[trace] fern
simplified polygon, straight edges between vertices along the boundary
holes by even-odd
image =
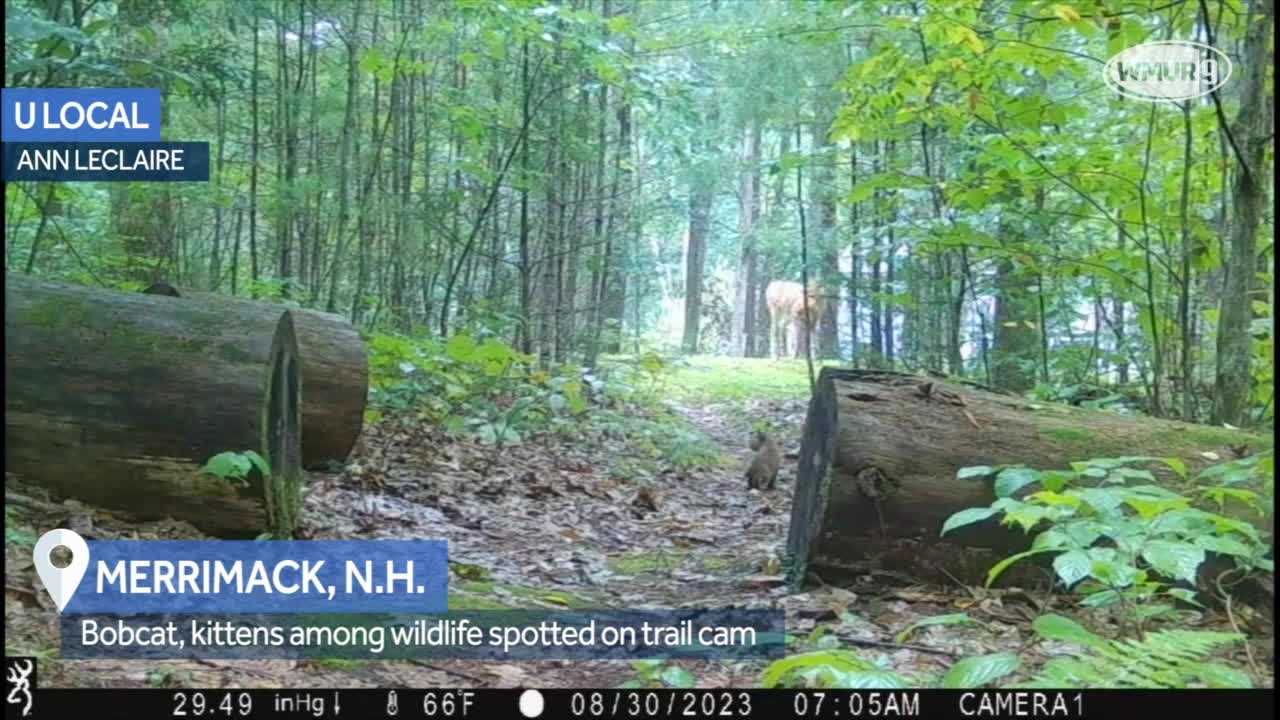
[[[1253,685],[1246,674],[1206,659],[1218,648],[1242,640],[1244,636],[1234,633],[1180,630],[1167,630],[1151,633],[1143,640],[1107,640],[1092,633],[1073,621],[1061,616],[1048,615],[1037,619],[1033,626],[1039,634],[1047,639],[1071,642],[1088,648],[1085,652],[1074,657],[1054,659],[1047,663],[1036,676],[1018,687],[1091,688],[1159,688],[1216,687],[1247,688]]]

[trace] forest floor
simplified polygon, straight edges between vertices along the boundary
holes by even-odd
[[[899,575],[868,573],[846,588],[825,586],[794,594],[784,586],[779,563],[786,539],[799,438],[808,402],[806,367],[796,362],[694,358],[684,362],[661,391],[671,413],[664,421],[682,426],[685,440],[656,455],[642,432],[616,433],[607,426],[568,437],[550,436],[499,449],[448,435],[411,418],[387,418],[365,431],[348,465],[339,472],[311,474],[301,537],[316,539],[445,538],[450,543],[450,609],[524,608],[772,607],[785,609],[787,634],[799,639],[793,649],[841,647],[923,685],[932,682],[960,658],[1004,651],[1019,653],[1023,669],[1007,680],[1022,679],[1053,655],[1073,653],[1073,647],[1040,641],[1029,625],[1039,614],[1057,611],[1098,627],[1070,598],[1018,590],[930,586]],[[59,660],[57,614],[35,575],[30,555],[37,528],[69,527],[92,539],[194,539],[202,536],[187,525],[168,521],[141,524],[72,502],[40,505],[38,491],[9,482],[6,489],[37,500],[29,507],[6,504],[6,654],[41,657],[40,682],[52,687],[522,687],[613,687],[637,678],[637,667],[626,661],[177,661]],[[750,458],[747,437],[756,422],[767,422],[779,435],[786,455],[775,491],[748,491],[742,474]],[[765,662],[679,662],[684,671],[669,675],[703,687],[758,686]],[[1273,638],[1251,638],[1252,661],[1241,646],[1223,661],[1251,675],[1255,684],[1272,687]],[[1206,613],[1188,617],[1198,629],[1230,630],[1227,617]],[[898,635],[927,618],[964,613],[965,623],[917,626],[906,638]]]

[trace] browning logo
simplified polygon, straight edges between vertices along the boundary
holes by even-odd
[[[34,694],[36,683],[36,663],[33,657],[7,657],[6,662],[6,680],[8,687],[6,698],[6,718],[23,718],[32,717]]]

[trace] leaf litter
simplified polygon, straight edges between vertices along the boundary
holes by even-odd
[[[819,586],[791,593],[781,571],[805,402],[791,399],[739,401],[673,408],[696,431],[719,446],[725,461],[690,468],[659,462],[652,472],[635,473],[646,458],[618,433],[536,437],[503,448],[453,436],[408,416],[389,416],[365,430],[347,465],[339,471],[310,473],[299,537],[305,539],[445,539],[449,542],[451,607],[566,608],[767,607],[784,609],[788,634],[819,646],[846,647],[907,676],[936,676],[960,657],[1004,651],[1043,654],[1062,651],[1044,643],[1031,647],[1032,602],[1018,589],[976,592],[967,588],[926,586],[890,572],[866,574],[851,587]],[[636,670],[626,661],[479,662],[475,661],[179,661],[151,662],[58,660],[57,614],[31,566],[30,549],[37,531],[63,525],[96,539],[198,539],[204,536],[188,524],[170,520],[141,523],[69,500],[54,504],[39,490],[7,476],[6,609],[7,651],[42,657],[41,681],[52,687],[364,687],[399,686],[508,687],[612,687],[636,678]],[[750,458],[747,418],[763,419],[778,432],[785,459],[775,491],[748,491],[743,472]],[[763,662],[680,662],[699,687],[757,686]],[[966,612],[971,621],[929,624],[928,618]],[[907,631],[909,643],[894,642]]]

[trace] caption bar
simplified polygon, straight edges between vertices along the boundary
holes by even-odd
[[[323,658],[373,660],[437,659],[504,660],[622,660],[664,658],[713,659],[772,659],[784,656],[784,613],[779,610],[698,610],[626,611],[485,610],[424,615],[211,615],[62,616],[62,657],[79,659],[102,658],[141,659],[203,658],[230,659]]]

